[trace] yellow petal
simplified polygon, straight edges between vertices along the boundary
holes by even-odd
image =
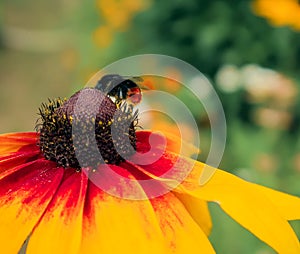
[[[182,202],[186,209],[195,221],[200,227],[208,237],[210,233],[212,228],[212,223],[210,213],[209,211],[207,202],[184,193],[178,193],[174,192],[175,196]]]
[[[170,193],[164,195],[150,200],[154,208],[162,230],[165,238],[168,242],[171,253],[181,254],[192,253],[204,253],[206,254],[215,253],[215,252],[208,239],[206,235],[198,225],[193,219],[181,202],[178,200],[174,194],[170,192]]]
[[[26,253],[31,254],[41,253],[46,254],[69,254],[77,253],[80,247],[82,232],[82,217],[87,184],[87,178],[85,174],[74,172],[64,179],[57,192],[53,198],[40,222],[34,230],[29,241]]]
[[[254,188],[259,192],[260,192],[268,198],[276,207],[281,215],[287,220],[299,220],[300,218],[300,198],[295,196],[294,196],[262,186],[255,184],[253,184]]]
[[[279,253],[293,254],[300,253],[300,246],[297,237],[288,223],[281,215],[275,204],[274,204],[251,184],[239,178],[224,171],[219,170],[206,166],[206,170],[211,170],[215,171],[213,177],[203,186],[199,186],[199,179],[205,165],[201,163],[197,162],[192,172],[183,182],[177,190],[180,191],[184,190],[194,196],[207,201],[213,201],[218,203],[226,213],[254,234],[263,241],[267,243]]]

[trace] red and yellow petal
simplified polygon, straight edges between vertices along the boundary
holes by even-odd
[[[36,145],[37,141],[37,134],[29,132],[30,133],[18,133],[6,134],[0,135],[0,180],[4,177],[17,170],[17,167],[27,163],[28,162],[36,160],[39,157],[40,153],[39,147]]]
[[[137,142],[137,151],[140,152],[147,152],[151,149],[160,149],[164,151],[168,151],[172,152],[186,156],[189,156],[200,153],[200,150],[192,144],[185,142],[175,135],[171,133],[166,133],[146,131],[138,131],[136,132]]]
[[[146,192],[150,197],[154,196],[150,194],[165,193],[173,189],[188,175],[192,168],[193,164],[188,163],[176,154],[168,152],[163,154],[163,156],[153,163],[146,165],[135,166],[136,171],[138,170],[149,179],[153,179],[155,183],[149,181],[145,183],[141,181],[141,184],[146,191]],[[211,217],[207,206],[207,202],[184,194],[176,194],[193,218],[207,235],[209,235],[212,227]],[[137,175],[138,179],[145,179],[135,173],[135,177]],[[132,168],[127,168],[132,172]],[[151,160],[151,155],[149,155],[149,159]],[[156,147],[152,148],[156,150]],[[164,190],[160,189],[164,188]]]
[[[193,219],[181,202],[171,193],[149,200],[128,200],[124,197],[129,196],[128,192],[135,191],[140,188],[141,193],[143,190],[137,181],[126,182],[121,180],[118,182],[112,179],[108,169],[104,168],[98,172],[94,173],[92,181],[109,191],[109,185],[119,197],[108,194],[99,188],[93,183],[89,185],[88,192],[87,201],[84,214],[84,232],[81,252],[84,253],[153,253],[173,253],[184,254],[193,251],[202,251],[202,253],[215,253],[205,234]],[[110,166],[110,168],[123,177],[130,179],[135,179],[127,170],[116,166]]]
[[[177,254],[196,253],[203,253],[207,254],[215,252],[206,235],[198,225],[193,219],[186,209],[186,207],[178,200],[174,194],[170,193],[161,196],[150,200],[153,206],[158,220],[164,236],[169,245],[168,247],[171,253]]]
[[[16,152],[6,156],[0,156],[0,179],[1,179],[9,174],[18,170],[18,167],[21,167],[28,162],[32,161],[33,162],[38,157],[39,151],[34,150],[32,151],[20,152]]]
[[[168,188],[178,192],[190,195],[205,201],[211,201],[216,202],[232,217],[238,222],[262,240],[264,241],[280,253],[300,253],[300,248],[298,239],[290,226],[286,220],[287,217],[295,218],[299,217],[300,210],[286,214],[287,216],[282,215],[284,210],[285,202],[281,201],[281,210],[278,208],[276,203],[270,200],[272,194],[267,195],[267,191],[259,191],[256,186],[230,174],[193,160],[176,155],[172,153],[166,153],[157,161],[149,165],[141,165],[145,174],[158,180]],[[213,172],[212,177],[205,185],[200,185],[200,179],[205,170]],[[194,169],[185,178],[181,177],[190,169]],[[297,207],[297,205],[291,206],[292,199],[289,199],[289,207]],[[161,168],[165,169],[164,175],[161,174]],[[279,199],[278,194],[275,199]],[[272,192],[274,200],[274,193]]]
[[[175,196],[178,198],[195,221],[206,235],[209,236],[211,232],[212,226],[212,222],[210,213],[207,202],[198,198],[196,198],[187,194],[174,192]]]
[[[43,253],[68,254],[78,253],[80,247],[82,235],[82,222],[84,205],[88,180],[84,173],[73,172],[72,174],[65,176],[55,195],[46,210],[44,215],[39,223],[34,230],[30,238],[26,253],[30,254]]]
[[[83,231],[83,239],[81,249],[81,253],[138,253],[142,254],[149,253],[154,253],[163,254],[168,253],[168,248],[158,223],[152,206],[149,200],[129,200],[121,197],[127,194],[131,191],[139,190],[141,192],[143,191],[137,181],[125,182],[116,182],[108,176],[105,167],[99,172],[95,172],[92,181],[94,182],[89,185],[84,212]],[[116,166],[110,166],[114,171],[123,176],[130,179],[135,178],[126,170]],[[107,193],[99,188],[93,183],[99,184],[97,177],[101,182],[104,180],[106,185],[104,186],[106,190],[115,192],[120,197],[116,197]]]
[[[21,148],[30,145],[35,145],[37,142],[37,133],[33,132],[30,132],[26,133],[17,133],[1,134],[0,137],[0,155],[7,154],[18,151]]]
[[[172,185],[170,186],[171,188],[166,188],[166,185],[163,184],[165,179],[158,177],[146,170],[142,167],[137,165],[131,165],[127,162],[120,165],[123,167],[134,175],[136,179],[139,179],[139,182],[148,197],[156,197],[166,193],[171,189],[172,189]],[[206,235],[209,235],[212,227],[211,217],[208,208],[207,202],[183,193],[174,193],[177,197],[182,203],[198,225],[199,225]],[[159,161],[151,165],[164,167],[164,165],[158,163],[163,161]],[[156,167],[152,168],[153,173],[158,173],[155,169]]]
[[[0,238],[1,252],[9,254],[12,253],[14,254],[18,252],[26,238],[29,236],[32,230],[39,220],[52,198],[56,190],[59,185],[63,175],[63,169],[55,167],[52,162],[50,162],[43,160],[38,160],[33,163],[21,167],[15,172],[7,176],[0,180],[1,189],[0,190]]]

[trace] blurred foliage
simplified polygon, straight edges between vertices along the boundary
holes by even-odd
[[[191,64],[201,71],[212,81],[224,107],[228,130],[226,151],[220,167],[232,171],[245,179],[286,191],[300,196],[300,146],[299,123],[300,119],[299,80],[300,34],[287,15],[280,12],[284,3],[296,2],[296,0],[280,1],[281,6],[265,4],[263,9],[253,11],[254,0],[176,0],[170,1],[148,0],[92,0],[82,3],[77,0],[54,1],[12,0],[2,0],[0,4],[0,85],[1,89],[0,106],[1,132],[27,130],[33,130],[38,105],[49,97],[68,96],[83,86],[92,75],[100,69],[118,59],[136,54],[154,53],[174,56]],[[222,213],[216,206],[211,206],[215,226],[212,235],[212,241],[218,253],[237,253],[254,254],[273,253],[270,249]],[[201,142],[204,160],[209,149],[210,131],[205,114],[196,103],[191,103],[190,108],[200,127]],[[179,90],[175,83],[171,83],[166,87],[184,101],[192,101],[187,93]],[[293,223],[294,227],[300,232],[299,224]],[[298,13],[297,6],[293,3],[294,9]]]
[[[299,47],[296,46],[300,35],[287,28],[271,28],[264,19],[254,16],[251,8],[250,1],[229,0],[227,1],[202,1],[192,0],[184,1],[176,0],[174,1],[153,1],[148,9],[137,14],[134,18],[129,31],[125,33],[119,34],[120,38],[116,38],[116,45],[121,46],[121,58],[131,53],[146,53],[150,52],[171,55],[187,61],[208,75],[213,75],[222,64],[229,63],[240,65],[253,62],[290,73],[296,72],[298,68],[297,57],[299,54]],[[295,44],[295,48],[290,46]]]

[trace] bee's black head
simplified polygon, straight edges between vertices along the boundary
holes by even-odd
[[[117,74],[110,74],[104,76],[100,79],[95,87],[98,90],[102,92],[108,96],[113,100],[115,104],[119,106],[124,100],[128,100],[129,98],[130,97],[136,93],[138,93],[137,97],[138,95],[140,98],[140,90],[139,86],[135,83],[135,80],[140,81],[140,78],[136,77],[127,77],[121,76]],[[135,92],[132,91],[134,90]]]
[[[116,88],[122,84],[126,79],[121,76],[117,74],[109,74],[104,76],[96,83],[98,84],[94,87],[97,89],[107,94],[109,94],[111,90],[115,89]]]

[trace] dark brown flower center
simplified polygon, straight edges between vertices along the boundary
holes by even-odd
[[[101,163],[118,164],[123,161],[134,153],[136,148],[136,141],[135,128],[137,120],[137,113],[133,113],[132,107],[128,107],[125,102],[120,106],[116,106],[111,99],[99,90],[91,88],[87,88],[79,91],[67,100],[57,99],[41,106],[40,111],[42,123],[37,127],[40,134],[39,146],[45,158],[49,160],[54,161],[60,166],[66,167],[71,167],[79,169],[83,167],[91,167],[95,168]]]

